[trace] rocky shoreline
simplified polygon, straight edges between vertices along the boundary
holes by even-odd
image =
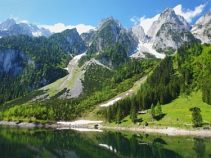
[[[102,121],[98,121],[84,120],[79,120],[75,121],[68,122],[62,121],[49,124],[51,123],[48,123],[43,124],[41,123],[31,123],[25,122],[7,121],[0,121],[0,126],[20,127],[27,128],[49,128],[66,129],[76,129],[81,128],[94,129],[98,129],[100,124],[102,123]]]
[[[59,126],[55,123],[53,124],[49,124],[33,123],[23,122],[7,121],[0,121],[0,125],[3,126],[19,127],[32,128],[37,128],[35,127],[40,128],[56,128]]]
[[[211,130],[205,129],[186,129],[171,127],[124,127],[118,126],[114,127],[108,126],[102,126],[102,129],[108,130],[123,131],[139,132],[146,133],[162,134],[170,136],[188,136],[205,137],[211,137]]]
[[[163,134],[170,136],[187,136],[206,137],[211,137],[211,130],[209,129],[186,129],[171,127],[133,127],[109,126],[100,124],[103,122],[99,121],[81,120],[77,120],[79,121],[67,122],[56,122],[51,124],[31,123],[24,122],[4,121],[0,121],[0,126],[20,127],[23,128],[45,128],[64,129],[75,129],[79,131],[98,131],[102,132],[104,130],[125,131],[138,132],[146,133]]]

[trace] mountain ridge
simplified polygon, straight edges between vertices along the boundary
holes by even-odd
[[[87,110],[92,110],[97,105],[121,93],[130,89],[134,82],[147,75],[151,76],[145,80],[147,86],[143,88],[144,94],[141,89],[138,93],[145,98],[144,104],[136,103],[144,108],[149,108],[151,103],[159,102],[165,104],[179,96],[179,91],[185,88],[185,92],[188,93],[188,89],[195,84],[200,88],[200,81],[205,79],[200,77],[194,72],[199,70],[198,65],[202,67],[204,72],[201,76],[207,75],[209,65],[209,61],[206,61],[209,57],[210,46],[201,45],[199,40],[191,33],[190,27],[184,18],[175,14],[172,9],[166,9],[152,25],[151,30],[149,35],[144,33],[143,29],[139,24],[129,29],[124,28],[119,21],[112,17],[102,20],[97,29],[80,35],[76,29],[71,29],[45,37],[35,37],[27,31],[33,31],[33,27],[29,29],[31,25],[25,24],[15,24],[14,20],[9,20],[0,26],[4,32],[6,27],[17,29],[16,36],[7,36],[0,38],[0,67],[5,71],[0,71],[0,76],[3,87],[0,87],[2,101],[0,100],[4,109],[3,116],[10,118],[14,111],[20,111],[14,118],[27,119],[32,119],[31,114],[38,120],[65,120],[77,118]],[[10,55],[5,57],[5,54],[15,54],[9,51],[5,53],[5,49],[9,50],[13,48],[13,52],[20,52],[17,56]],[[193,56],[197,66],[192,70],[192,65]],[[203,95],[210,91],[203,87]],[[205,94],[205,101],[210,99]],[[27,34],[22,36],[22,31]],[[145,90],[151,86],[152,89]],[[148,97],[153,98],[151,102]],[[181,74],[178,75],[176,69]],[[192,80],[196,80],[193,85]],[[205,59],[205,63],[201,61]],[[130,100],[126,100],[127,104]],[[25,26],[28,29],[24,30]],[[9,70],[14,68],[14,71]],[[24,56],[21,55],[22,51]],[[28,108],[31,110],[29,113]],[[181,65],[183,66],[180,70]]]

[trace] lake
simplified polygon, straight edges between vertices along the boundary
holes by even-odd
[[[211,158],[211,138],[182,137],[172,136],[171,137],[163,135],[123,132],[113,132],[109,131],[99,132],[79,132],[71,130],[42,129],[30,129],[16,128],[0,127],[0,158],[183,158],[204,158],[202,157]]]

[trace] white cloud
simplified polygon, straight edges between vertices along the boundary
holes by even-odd
[[[75,25],[66,25],[62,23],[56,23],[58,24],[50,25],[39,25],[39,27],[41,27],[45,28],[49,30],[53,33],[56,33],[61,32],[67,29],[71,29],[76,28],[79,33],[79,34],[90,31],[91,29],[95,29],[95,27],[90,25],[80,24],[73,26]]]
[[[205,4],[201,4],[201,5],[195,7],[194,10],[186,9],[183,8],[181,4],[180,4],[175,7],[174,8],[175,13],[178,15],[180,15],[184,17],[189,23],[192,22],[192,19],[201,14],[204,9],[205,5],[206,6]]]
[[[174,7],[174,10],[177,15],[181,15],[182,16],[189,22],[193,21],[192,20],[192,19],[201,14],[204,9],[206,5],[207,4],[202,4],[198,6],[195,7],[194,10],[186,9],[183,8],[181,4],[178,4],[178,5]],[[155,21],[158,19],[160,14],[158,14],[153,17],[149,18],[145,16],[141,17],[142,18],[134,17],[133,17],[130,19],[135,25],[140,24],[143,28],[146,34],[153,23]]]
[[[28,24],[30,23],[26,20],[21,20],[17,22],[20,23],[24,23]]]
[[[146,18],[145,16],[141,17],[139,22],[140,24],[143,28],[145,32],[146,33],[147,33],[154,21],[158,20],[158,19],[160,15],[161,14],[157,14],[157,15],[151,18]]]

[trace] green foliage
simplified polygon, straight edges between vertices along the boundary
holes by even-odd
[[[106,119],[110,124],[112,120],[112,117],[111,109],[110,105],[107,109],[107,111],[106,115],[107,113],[106,117],[108,117]]]
[[[56,33],[49,37],[49,41],[52,41],[53,43],[57,43],[60,48],[64,51],[68,53],[68,54],[75,55],[82,53],[86,50],[86,47],[84,42],[78,33],[76,29],[68,29],[60,33]]]
[[[128,98],[126,98],[122,100],[119,101],[113,105],[108,108],[110,109],[105,112],[107,112],[106,114],[107,118],[106,118],[108,122],[113,122],[113,121],[117,123],[120,123],[122,119],[126,116],[130,114],[131,104],[131,100],[128,96]]]
[[[50,121],[63,120],[72,120],[76,118],[81,116],[84,112],[88,112],[94,109],[96,105],[113,97],[122,92],[127,90],[133,86],[134,82],[148,73],[153,67],[157,62],[150,60],[148,65],[148,61],[142,61],[139,63],[141,66],[143,71],[137,74],[134,74],[121,82],[117,82],[117,83],[112,80],[112,76],[116,73],[118,73],[118,68],[112,71],[107,68],[102,67],[94,64],[89,65],[90,68],[87,70],[84,76],[85,79],[83,84],[84,86],[84,92],[79,98],[75,99],[67,100],[62,100],[56,98],[62,94],[65,90],[65,89],[49,100],[43,101],[39,103],[39,105],[48,109],[52,109],[53,115],[47,114],[53,116]],[[29,116],[27,115],[24,117],[24,113],[27,113],[26,109],[19,105],[23,104],[26,106],[30,104],[24,104],[29,101],[37,95],[41,95],[44,93],[42,92],[29,96],[20,98],[13,102],[3,105],[4,118],[22,119],[23,116],[26,120]],[[104,112],[106,117],[108,121],[113,122],[111,121],[116,121],[117,106],[112,106],[110,110]],[[121,114],[118,121],[120,121],[123,117],[128,115],[130,111],[130,98],[122,102],[119,104],[125,103],[121,106],[126,110],[121,110]],[[24,112],[14,118],[11,113],[7,113],[13,106],[21,109]],[[29,106],[33,106],[34,110],[39,107],[36,102],[32,102]],[[47,113],[52,112],[47,110]]]
[[[119,124],[121,123],[122,117],[121,107],[119,105],[117,109],[116,119],[116,123]]]
[[[154,118],[156,115],[155,111],[155,107],[153,103],[151,106],[151,116],[154,120]]]
[[[113,72],[107,68],[105,68],[101,66],[93,64],[87,68],[87,69],[84,75],[84,80],[83,84],[84,88],[84,93],[89,95],[94,92],[97,91],[103,91],[103,89],[111,85],[111,78],[113,74]]]
[[[53,115],[53,110],[52,108],[48,108],[44,106],[38,104],[35,106],[34,104],[26,105],[24,104],[20,106],[16,106],[9,109],[8,111],[2,112],[4,119],[13,120],[17,120],[22,121],[27,120],[31,121],[40,120],[52,120],[54,116]]]
[[[131,98],[131,102],[130,113],[130,117],[133,123],[135,123],[137,119],[137,112],[134,100],[135,99]]]
[[[159,116],[163,114],[162,109],[162,108],[159,102],[158,102],[156,106],[156,115]]]
[[[193,127],[201,127],[203,122],[200,108],[196,107],[192,108],[190,110],[192,113],[192,117]]]
[[[157,60],[143,60],[139,61],[135,59],[132,59],[128,61],[124,64],[120,66],[116,69],[114,74],[112,78],[112,82],[113,81],[117,83],[124,81],[126,79],[130,78],[135,75],[140,73],[144,73],[144,72],[148,71],[149,68],[154,66],[156,64]]]
[[[125,49],[122,45],[118,44],[116,44],[114,45],[104,49],[103,51],[99,53],[100,54],[96,56],[96,60],[97,59],[102,63],[111,67],[117,67],[127,62],[129,59],[127,55],[127,53]]]
[[[211,76],[210,76],[205,79],[204,80],[202,86],[202,97],[203,101],[211,105]]]
[[[151,108],[151,116],[159,120],[165,116],[165,114],[163,114],[161,105],[166,104],[171,102],[175,99],[181,94],[188,95],[195,90],[202,89],[202,93],[203,99],[206,103],[210,104],[210,94],[211,88],[210,86],[211,78],[209,77],[211,73],[211,52],[210,54],[211,46],[209,45],[202,45],[196,43],[187,45],[179,49],[177,54],[173,56],[167,57],[159,63],[159,64],[150,75],[145,83],[141,85],[140,89],[137,94],[133,97],[137,109],[140,110],[147,109]],[[158,104],[156,103],[160,103],[154,107],[153,105]],[[120,108],[122,104],[119,102]],[[121,109],[124,111],[124,108]]]
[[[63,69],[66,65],[69,58],[59,47],[57,44],[50,42],[47,38],[43,37],[36,38],[25,36],[10,36],[12,37],[7,37],[0,39],[0,49],[5,49],[3,50],[11,49],[22,52],[26,55],[28,61],[24,63],[23,68],[23,72],[17,76],[13,76],[9,74],[5,73],[0,73],[0,104],[8,100],[11,100],[18,97],[23,96],[36,89],[52,82],[66,75],[68,73]]]

